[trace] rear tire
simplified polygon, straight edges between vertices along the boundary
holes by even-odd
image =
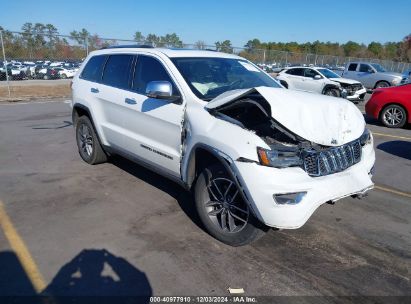
[[[76,139],[79,153],[82,159],[89,164],[93,165],[106,162],[108,157],[101,146],[99,139],[90,120],[87,116],[81,116],[76,123]]]
[[[380,120],[383,125],[389,128],[401,128],[406,124],[407,120],[407,114],[404,108],[398,105],[393,104],[388,106],[384,108],[380,115]]]
[[[224,243],[231,246],[242,246],[250,243],[262,237],[268,228],[256,219],[248,205],[243,199],[236,184],[231,178],[222,165],[218,164],[213,164],[203,170],[197,180],[194,189],[195,204],[199,217],[207,232],[215,238]]]

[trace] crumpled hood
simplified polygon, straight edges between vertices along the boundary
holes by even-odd
[[[252,93],[258,92],[271,106],[272,117],[279,123],[286,128],[297,135],[305,139],[318,144],[330,146],[338,146],[354,140],[361,136],[365,127],[365,122],[362,114],[354,104],[342,98],[329,97],[323,95],[289,90],[280,88],[260,87],[255,88],[235,90],[226,92],[218,96],[209,102],[205,107],[206,109],[215,110],[243,98]]]
[[[350,85],[353,84],[361,84],[360,82],[355,80],[344,78],[340,77],[342,78],[328,78],[331,80],[339,83],[350,84]]]

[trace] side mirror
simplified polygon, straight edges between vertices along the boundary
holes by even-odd
[[[323,78],[321,76],[317,74],[318,75],[315,75],[313,79],[315,80],[319,80]]]
[[[171,83],[167,81],[152,81],[147,84],[146,89],[146,96],[150,98],[161,99],[166,99],[171,100],[176,99],[176,96],[173,96],[172,87]]]

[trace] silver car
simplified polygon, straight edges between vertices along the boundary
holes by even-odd
[[[400,85],[403,77],[400,73],[388,72],[380,65],[376,63],[362,62],[350,62],[346,67],[342,75],[345,78],[353,79],[361,82],[366,88],[371,89],[385,87]]]

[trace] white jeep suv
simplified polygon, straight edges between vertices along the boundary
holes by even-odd
[[[346,196],[361,196],[374,185],[371,179],[375,158],[372,134],[366,129],[362,113],[347,100],[283,89],[273,78],[245,59],[234,55],[210,51],[166,49],[128,46],[109,48],[91,52],[73,79],[72,115],[80,157],[89,164],[103,163],[113,152],[140,163],[177,182],[193,192],[196,209],[205,229],[218,240],[233,246],[244,245],[258,238],[270,227],[293,229],[302,226],[319,206],[326,202],[332,203]]]
[[[291,67],[293,68],[288,68],[282,71],[278,74],[277,78],[283,86],[289,89],[301,90],[304,91],[318,93],[330,96],[339,97],[344,97],[353,102],[362,101],[366,95],[366,90],[360,82],[352,79],[343,78],[329,69],[320,67]]]

